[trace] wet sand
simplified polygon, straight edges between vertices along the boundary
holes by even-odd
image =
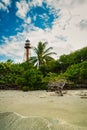
[[[18,91],[14,91],[8,90],[10,91],[0,91],[0,122],[1,128],[0,130],[15,130],[18,128],[16,128],[13,126],[9,126],[8,129],[5,127],[3,122],[7,122],[8,118],[10,123],[13,119],[19,119],[19,117],[27,118],[29,120],[25,121],[24,119],[25,125],[26,123],[27,128],[23,128],[23,123],[17,123],[21,125],[21,127],[17,130],[25,130],[29,127],[28,125],[30,121],[33,117],[33,120],[32,125],[33,123],[35,118],[37,117],[37,120],[41,121],[41,119],[47,120],[53,125],[55,125],[55,128],[51,128],[50,126],[50,129],[47,126],[47,130],[57,130],[60,124],[61,127],[60,128],[61,129],[63,130],[62,126],[63,127],[65,123],[65,126],[69,125],[63,129],[78,130],[78,129],[85,130],[87,129],[87,100],[86,96],[87,94],[87,90],[70,90],[63,96],[59,96],[53,92],[39,91],[32,91],[26,92]],[[32,129],[30,130],[36,130],[36,128],[32,127]],[[40,125],[40,129],[38,126],[38,130],[42,130]],[[44,124],[43,129],[46,129]],[[55,122],[60,122],[59,124],[57,123]],[[43,120],[42,121],[43,123]],[[28,124],[27,123],[28,121]],[[15,128],[12,128],[13,127]]]

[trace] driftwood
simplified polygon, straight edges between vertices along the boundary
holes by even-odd
[[[87,96],[82,96],[79,98],[86,99],[87,99]]]
[[[65,86],[65,82],[63,81],[57,81],[59,82],[56,81],[48,83],[48,91],[54,91],[60,95],[63,96],[63,95],[62,91],[64,86]]]

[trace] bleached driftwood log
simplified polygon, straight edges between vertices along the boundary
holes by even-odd
[[[62,80],[58,81],[55,81],[48,83],[48,91],[54,91],[62,96],[63,96],[63,95],[62,91],[64,86],[65,86],[65,81],[60,81]]]

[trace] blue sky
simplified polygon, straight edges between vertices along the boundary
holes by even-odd
[[[67,54],[71,52],[81,48],[87,46],[87,14],[86,16],[87,8],[87,0],[37,0],[1,0],[0,3],[0,61],[6,61],[7,59],[11,59],[15,62],[23,62],[25,59],[25,51],[24,46],[26,39],[29,39],[31,43],[31,46],[37,46],[38,42],[40,41],[44,42],[46,41],[48,42],[48,46],[52,46],[54,50],[57,54],[58,55],[53,58],[58,58],[59,56],[63,54]],[[32,50],[31,51],[31,56],[35,55],[34,54]]]

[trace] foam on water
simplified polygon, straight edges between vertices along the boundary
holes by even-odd
[[[60,119],[54,119],[46,118],[38,116],[23,116],[15,112],[6,112],[4,113],[0,113],[0,130],[87,130],[87,127],[79,127],[68,123]]]

